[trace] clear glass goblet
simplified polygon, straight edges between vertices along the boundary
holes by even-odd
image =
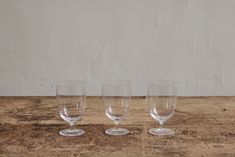
[[[76,123],[78,121],[82,118],[85,108],[86,101],[85,84],[84,82],[77,80],[64,80],[66,81],[61,81],[56,84],[56,94],[58,107],[58,111],[60,115],[60,117],[68,123],[69,123],[70,127],[69,129],[66,129],[59,131],[59,134],[63,136],[79,136],[85,133],[85,131],[81,129],[77,129],[73,127]]]
[[[105,131],[106,134],[111,135],[117,136],[120,135],[125,135],[129,133],[129,131],[127,129],[118,127],[120,121],[126,118],[128,114],[130,100],[131,98],[131,82],[127,80],[110,80],[102,85],[102,92],[105,109],[105,113],[108,118],[114,121],[115,126],[114,128],[110,128],[106,130]]]
[[[155,120],[159,122],[160,126],[159,128],[153,128],[149,130],[149,133],[153,135],[174,135],[175,133],[172,129],[163,128],[163,124],[169,119],[172,117],[175,111],[177,100],[177,91],[176,84],[174,81],[166,80],[154,80],[149,83],[148,90],[148,101],[150,114]]]

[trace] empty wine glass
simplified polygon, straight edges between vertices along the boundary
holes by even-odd
[[[150,114],[154,119],[160,123],[160,127],[158,128],[153,128],[149,130],[149,133],[153,135],[173,135],[175,134],[173,130],[165,128],[163,128],[163,124],[169,119],[172,117],[175,111],[177,99],[177,93],[176,84],[174,81],[166,80],[153,80],[155,81],[151,81],[148,87],[148,101]]]
[[[57,98],[58,110],[60,117],[68,123],[69,123],[70,127],[69,129],[66,129],[59,131],[59,134],[63,136],[79,136],[85,133],[85,131],[81,129],[75,129],[74,126],[78,120],[79,121],[82,117],[85,109],[86,98],[85,89],[85,83],[81,81],[77,80],[67,80],[65,81],[61,81],[57,83],[56,88],[56,94]]]
[[[129,108],[129,105],[131,97],[131,82],[126,80],[110,80],[102,85],[102,92],[105,109],[105,113],[107,117],[114,121],[115,126],[114,128],[110,128],[106,130],[105,131],[106,134],[113,135],[125,135],[129,133],[129,131],[127,129],[118,127],[120,121],[127,117]]]

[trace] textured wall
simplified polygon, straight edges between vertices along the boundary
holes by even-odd
[[[100,85],[102,81],[114,78],[123,78],[132,80],[133,95],[146,95],[146,84],[153,78],[165,78],[178,81],[179,95],[235,95],[235,0],[230,0],[0,0],[0,95],[54,95],[55,91],[54,80],[61,79],[77,78],[88,81],[88,95],[101,95]]]

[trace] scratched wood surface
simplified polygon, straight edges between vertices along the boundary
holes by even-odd
[[[149,115],[147,102],[145,97],[141,97],[133,98],[129,115],[127,119],[121,122],[122,126],[130,129],[130,134],[125,136],[115,137],[104,134],[105,129],[114,125],[105,115],[101,97],[88,97],[85,114],[82,120],[78,123],[77,127],[82,128],[87,132],[83,136],[77,137],[63,137],[57,134],[59,130],[67,127],[66,123],[59,117],[56,110],[57,106],[54,97],[0,97],[0,157],[11,156],[56,156],[103,157],[107,156],[112,157],[144,157],[167,156],[171,157],[202,156],[217,156],[221,157],[228,156],[235,156],[235,97],[179,97],[175,115],[164,125],[175,130],[176,135],[172,137],[165,137],[153,136],[148,133],[148,129],[154,127],[158,127],[158,124]]]

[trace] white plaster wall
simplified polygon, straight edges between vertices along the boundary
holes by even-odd
[[[146,95],[147,82],[153,78],[164,78],[176,80],[178,84],[179,95],[189,96],[208,95],[235,95],[235,0],[0,0],[0,95],[55,95],[55,80],[77,78],[88,81],[88,95],[101,95],[100,85],[102,81],[114,78],[124,78],[132,81],[133,95]]]

